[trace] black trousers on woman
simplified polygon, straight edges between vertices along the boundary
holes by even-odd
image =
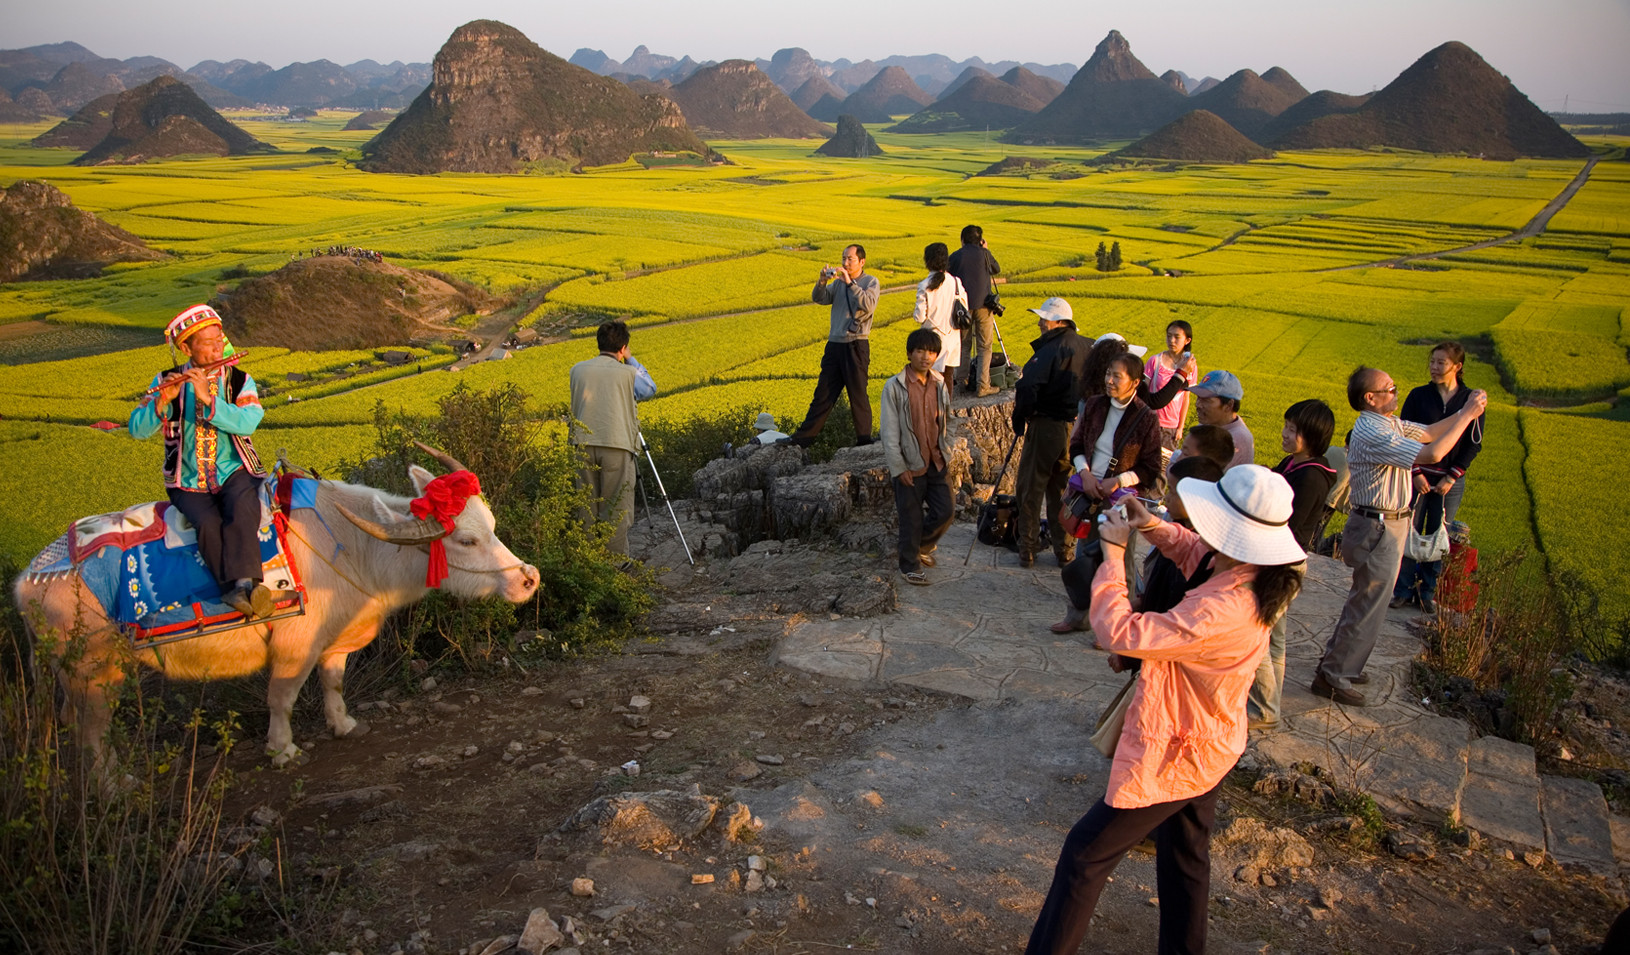
[[[1026,947],[1026,955],[1074,955],[1082,942],[1104,885],[1120,860],[1149,833],[1154,832],[1159,903],[1159,939],[1157,951],[1161,955],[1203,955],[1206,941],[1210,876],[1209,848],[1220,784],[1200,796],[1133,809],[1116,809],[1101,800],[1071,829],[1062,848],[1050,889]]]
[[[261,580],[263,575],[258,532],[260,520],[259,481],[243,467],[230,476],[217,493],[167,488],[169,500],[195,526],[200,557],[205,565],[223,586],[228,587],[240,579]]]

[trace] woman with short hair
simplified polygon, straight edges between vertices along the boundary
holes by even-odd
[[[1292,491],[1282,477],[1256,464],[1234,466],[1217,484],[1186,477],[1177,485],[1194,530],[1156,520],[1133,498],[1127,498],[1125,515],[1112,511],[1101,529],[1105,558],[1093,581],[1091,624],[1100,647],[1111,651],[1112,668],[1125,656],[1143,661],[1111,765],[1106,795],[1073,826],[1061,850],[1054,877],[1029,940],[1027,955],[1065,955],[1078,951],[1102,889],[1120,859],[1152,831],[1155,838],[1160,952],[1198,953],[1205,951],[1210,873],[1209,848],[1220,784],[1246,747],[1245,700],[1272,626],[1301,589],[1303,552],[1287,526],[1292,507]],[[1213,575],[1189,591],[1178,605],[1163,614],[1132,612],[1121,550],[1134,526],[1187,573],[1213,553]]]

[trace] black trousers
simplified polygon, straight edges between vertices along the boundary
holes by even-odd
[[[796,444],[806,447],[813,443],[820,433],[840,394],[847,392],[856,435],[857,443],[870,443],[872,434],[872,411],[867,389],[869,370],[869,340],[860,340],[846,343],[828,341],[822,356],[819,375],[814,395],[804,421],[791,437]]]
[[[934,469],[930,464],[928,472],[913,479],[909,487],[898,476],[892,480],[898,518],[898,559],[901,572],[921,571],[920,554],[932,550],[951,524],[953,517],[952,497],[947,482],[945,468]]]
[[[200,558],[219,582],[229,585],[240,579],[262,580],[262,566],[257,535],[260,515],[257,478],[241,467],[214,493],[168,488],[169,501],[196,527]]]
[[[1115,809],[1101,799],[1070,831],[1062,848],[1050,889],[1026,947],[1026,955],[1074,955],[1080,946],[1105,883],[1122,857],[1152,831],[1155,836],[1160,939],[1156,951],[1162,955],[1203,955],[1206,941],[1210,871],[1209,848],[1220,784],[1200,796],[1133,809]]]

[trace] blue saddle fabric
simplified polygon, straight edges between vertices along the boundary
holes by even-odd
[[[221,601],[222,590],[199,556],[195,540],[173,547],[164,537],[123,550],[108,545],[80,563],[79,576],[102,605],[109,618],[120,625],[149,629],[206,618],[233,615],[237,612]],[[257,532],[263,565],[284,563],[277,535],[269,523]]]

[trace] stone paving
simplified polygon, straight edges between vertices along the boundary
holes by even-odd
[[[1466,722],[1430,713],[1410,691],[1410,669],[1421,643],[1404,625],[1416,611],[1393,611],[1369,663],[1368,708],[1345,707],[1312,695],[1307,686],[1347,593],[1351,572],[1338,561],[1315,556],[1302,594],[1290,609],[1283,714],[1277,731],[1251,733],[1250,749],[1279,765],[1308,761],[1329,772],[1338,784],[1368,792],[1382,807],[1435,824],[1451,819],[1521,853],[1542,850],[1556,862],[1617,879],[1621,860],[1630,865],[1630,822],[1612,816],[1598,786],[1590,782],[1538,774],[1532,748],[1493,737],[1476,738]],[[928,588],[899,584],[899,610],[877,618],[809,619],[789,628],[774,652],[780,664],[821,675],[934,690],[978,700],[1069,700],[1100,710],[1124,681],[1092,646],[1090,631],[1059,637],[1047,628],[1063,615],[1064,593],[1056,563],[1045,553],[1032,569],[1019,568],[1016,553],[977,544],[966,566],[973,527],[963,521],[942,540]]]

